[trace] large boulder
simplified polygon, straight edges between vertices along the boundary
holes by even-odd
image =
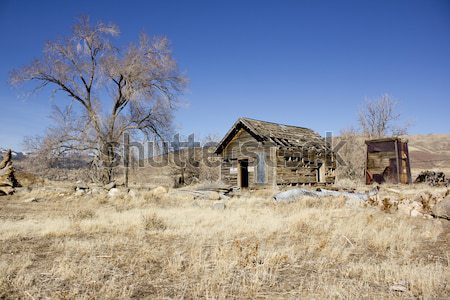
[[[14,168],[12,164],[11,155],[11,150],[8,150],[3,159],[0,163],[0,195],[7,195],[12,194],[15,192],[15,188],[20,186],[14,174]]]
[[[449,220],[450,220],[450,195],[449,195],[435,205],[432,209],[432,215],[439,218],[443,218]]]

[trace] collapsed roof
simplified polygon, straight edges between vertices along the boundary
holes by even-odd
[[[220,142],[215,151],[216,154],[220,154],[226,146],[241,129],[245,130],[255,138],[256,140],[264,145],[268,145],[283,148],[289,148],[312,147],[323,150],[328,148],[325,140],[317,133],[312,130],[307,128],[289,125],[286,125],[240,117]]]

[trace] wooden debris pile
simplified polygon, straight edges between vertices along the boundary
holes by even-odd
[[[229,194],[233,191],[232,187],[227,185],[212,183],[207,183],[209,184],[198,185],[179,189],[175,189],[174,192],[178,194],[183,194],[189,195],[193,197],[193,199],[214,200],[225,200],[229,198]]]
[[[444,173],[442,172],[428,171],[422,171],[417,177],[415,181],[415,183],[426,183],[431,186],[449,186],[450,184],[450,179],[446,179]]]
[[[11,154],[11,150],[8,150],[3,159],[0,163],[0,195],[9,195],[14,193],[15,192],[15,188],[20,186],[14,175],[14,168],[12,164]]]

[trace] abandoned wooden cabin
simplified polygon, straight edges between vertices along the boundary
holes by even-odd
[[[225,136],[216,148],[215,153],[221,156],[221,180],[228,184],[242,188],[253,188],[282,185],[293,185],[325,183],[334,183],[335,176],[334,172],[336,164],[334,154],[325,139],[311,129],[256,120],[248,118],[239,118]]]
[[[367,149],[365,175],[366,173],[366,184],[379,183],[398,183],[409,184],[412,182],[411,177],[409,154],[407,141],[396,137],[394,138],[387,138],[371,140],[366,141]]]

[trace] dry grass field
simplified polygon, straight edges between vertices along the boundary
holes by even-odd
[[[271,191],[245,192],[226,201],[226,210],[215,210],[211,208],[212,201],[180,196],[174,193],[156,194],[143,189],[127,196],[110,199],[102,193],[77,196],[69,185],[54,184],[0,198],[0,299],[85,299],[244,298],[416,298],[448,298],[450,294],[450,271],[449,266],[450,222],[444,220],[416,218],[386,213],[377,208],[348,206],[342,198],[305,199],[291,204],[273,204]],[[393,291],[389,288],[398,282],[407,289],[403,292]],[[37,202],[29,202],[32,196]]]

